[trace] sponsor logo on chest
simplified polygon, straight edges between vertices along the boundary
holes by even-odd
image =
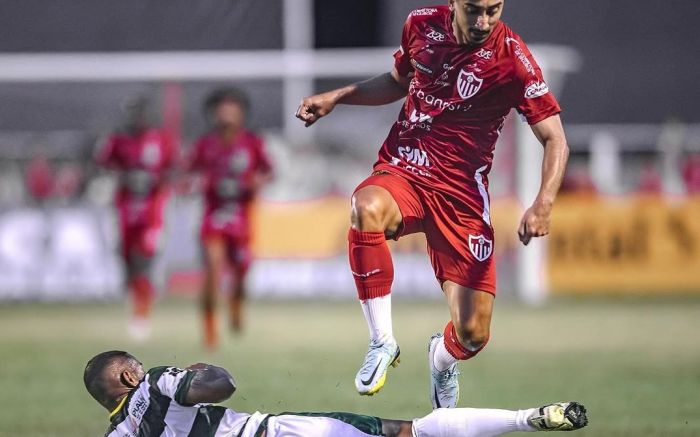
[[[412,11],[410,15],[415,17],[416,16],[429,16],[434,14],[438,12],[439,11],[435,8],[423,8]]]
[[[129,415],[134,418],[139,422],[142,420],[144,414],[148,407],[150,403],[150,399],[146,397],[139,391],[133,397],[129,404]]]
[[[491,60],[494,51],[483,48],[481,48],[476,54],[476,56],[486,60]]]
[[[444,42],[446,38],[445,34],[442,33],[438,31],[433,28],[430,28],[426,34],[426,37],[431,40],[438,42]]]
[[[154,142],[148,142],[142,150],[141,157],[141,163],[148,167],[153,167],[159,164],[161,160],[161,151],[158,143]]]

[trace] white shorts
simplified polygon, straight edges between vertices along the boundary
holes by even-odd
[[[266,437],[371,437],[371,435],[363,432],[351,425],[339,420],[327,417],[311,416],[282,415],[269,417],[266,434]]]

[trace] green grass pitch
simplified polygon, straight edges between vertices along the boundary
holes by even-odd
[[[429,412],[426,352],[428,337],[443,326],[448,314],[444,301],[410,302],[394,297],[394,329],[402,349],[402,364],[389,372],[386,388],[372,398],[361,397],[354,392],[353,377],[366,349],[366,327],[357,302],[252,302],[248,316],[248,329],[243,336],[226,335],[219,351],[210,354],[200,348],[197,303],[188,299],[161,300],[156,308],[153,339],[145,344],[133,344],[124,333],[125,309],[121,303],[80,305],[0,304],[0,436],[98,436],[105,431],[108,413],[94,403],[82,386],[82,372],[86,361],[97,352],[109,349],[127,349],[141,359],[146,367],[167,364],[183,366],[203,360],[227,367],[238,382],[238,392],[225,405],[241,411],[269,411],[345,410],[394,418],[409,418]],[[588,405],[591,426],[575,436],[700,436],[700,299],[557,299],[541,308],[525,308],[506,301],[497,301],[490,346],[475,359],[461,364],[462,406],[525,408],[556,400],[576,399]]]

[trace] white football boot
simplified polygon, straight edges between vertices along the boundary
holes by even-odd
[[[400,349],[394,338],[386,342],[382,343],[371,341],[363,363],[355,378],[355,385],[360,395],[372,395],[379,391],[384,385],[386,381],[388,366],[397,367],[400,362]]]
[[[438,371],[434,365],[434,353],[439,343],[443,341],[443,335],[438,333],[432,336],[429,343],[428,354],[430,374],[430,397],[433,409],[442,408],[456,408],[459,397],[459,383],[458,379],[459,373],[457,369],[457,363],[455,363],[443,371]]]
[[[586,409],[583,405],[576,402],[559,402],[538,408],[532,413],[528,419],[528,423],[537,430],[544,431],[569,431],[579,429],[585,427],[588,423],[588,419],[586,413]]]

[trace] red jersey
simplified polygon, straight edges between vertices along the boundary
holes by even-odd
[[[203,136],[195,143],[190,161],[190,169],[202,171],[205,177],[205,198],[208,210],[216,209],[229,203],[247,203],[252,200],[254,193],[254,184],[255,176],[261,173],[267,173],[271,171],[271,165],[264,148],[264,144],[261,138],[249,131],[243,129],[230,144],[225,144],[217,134],[213,133]]]
[[[165,187],[167,172],[174,167],[176,160],[176,149],[171,139],[163,132],[157,129],[148,129],[138,134],[118,133],[111,136],[103,147],[98,156],[98,162],[102,165],[120,172],[120,179],[118,199],[123,200],[152,197]]]
[[[451,13],[447,5],[414,10],[408,17],[403,30],[401,46],[394,56],[396,69],[401,76],[408,77],[413,74],[405,102],[380,151],[375,170],[383,170],[403,175],[412,182],[434,190],[438,190],[458,200],[488,224],[490,220],[487,176],[491,168],[495,144],[507,115],[513,107],[532,124],[559,113],[560,109],[543,79],[541,71],[524,42],[503,22],[498,23],[487,40],[482,45],[475,47],[458,44],[453,34]]]

